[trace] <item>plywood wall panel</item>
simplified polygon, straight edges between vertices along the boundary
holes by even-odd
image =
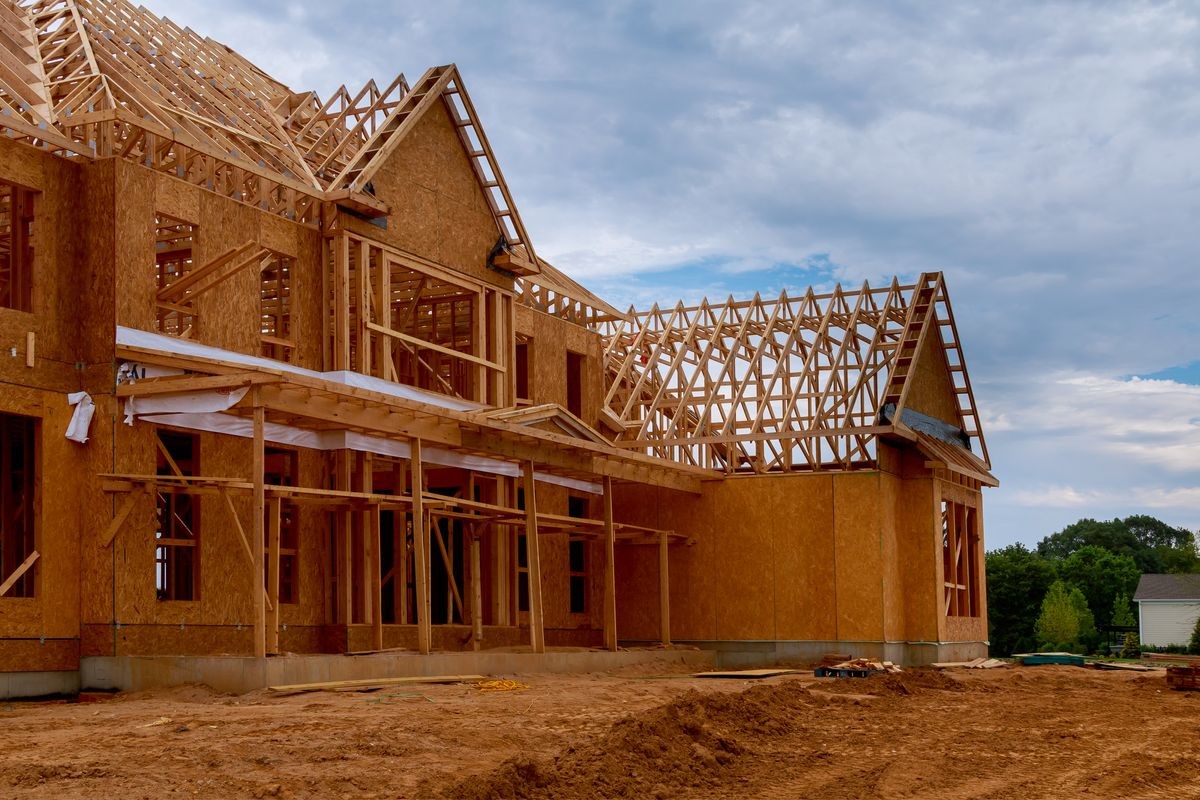
[[[906,402],[907,407],[956,426],[961,425],[953,382],[950,375],[945,352],[939,340],[936,330],[931,330],[927,335],[915,363],[913,372],[910,378],[911,384]]]
[[[775,568],[774,576],[776,637],[785,640],[827,640],[836,638],[834,577],[834,528],[833,477],[828,475],[770,478],[777,487],[778,500],[765,507],[775,510],[776,522],[772,525]]]
[[[834,478],[834,515],[838,636],[840,640],[880,640],[883,634],[880,535],[880,505],[878,473],[841,473]]]

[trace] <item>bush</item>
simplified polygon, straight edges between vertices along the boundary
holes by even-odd
[[[1141,657],[1141,649],[1138,634],[1131,632],[1127,632],[1124,637],[1123,644],[1120,654],[1121,658],[1133,659],[1137,659]]]
[[[1189,646],[1189,653],[1196,655],[1200,655],[1200,617],[1198,617],[1193,630]]]

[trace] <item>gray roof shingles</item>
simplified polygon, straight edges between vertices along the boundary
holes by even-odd
[[[1137,601],[1142,600],[1193,600],[1200,601],[1200,574],[1142,574],[1133,599]]]

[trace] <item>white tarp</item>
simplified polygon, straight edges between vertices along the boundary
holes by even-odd
[[[69,404],[75,406],[74,411],[65,435],[68,439],[82,444],[88,442],[90,426],[95,410],[94,402],[88,393],[82,391],[69,394],[67,398]]]
[[[411,448],[407,442],[348,431],[312,431],[267,421],[264,425],[264,440],[270,443],[319,450],[333,450],[346,449],[405,459],[411,457]],[[152,421],[157,424],[247,438],[253,437],[253,421],[247,418],[215,412],[154,414]],[[422,461],[426,463],[518,478],[522,470],[516,463],[426,445],[422,450]],[[602,494],[604,488],[599,484],[535,471],[535,479],[542,482],[596,495]]]
[[[288,373],[332,382],[457,411],[475,411],[486,407],[482,404],[394,383],[378,378],[349,371],[318,372],[267,358],[246,355],[174,337],[118,326],[116,332],[116,344],[158,351],[167,354],[191,356],[239,364],[247,367]]]

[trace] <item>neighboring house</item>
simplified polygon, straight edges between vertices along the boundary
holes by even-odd
[[[1200,616],[1200,574],[1143,574],[1133,600],[1138,604],[1140,639],[1143,645],[1160,646],[1188,643],[1197,620]]]

